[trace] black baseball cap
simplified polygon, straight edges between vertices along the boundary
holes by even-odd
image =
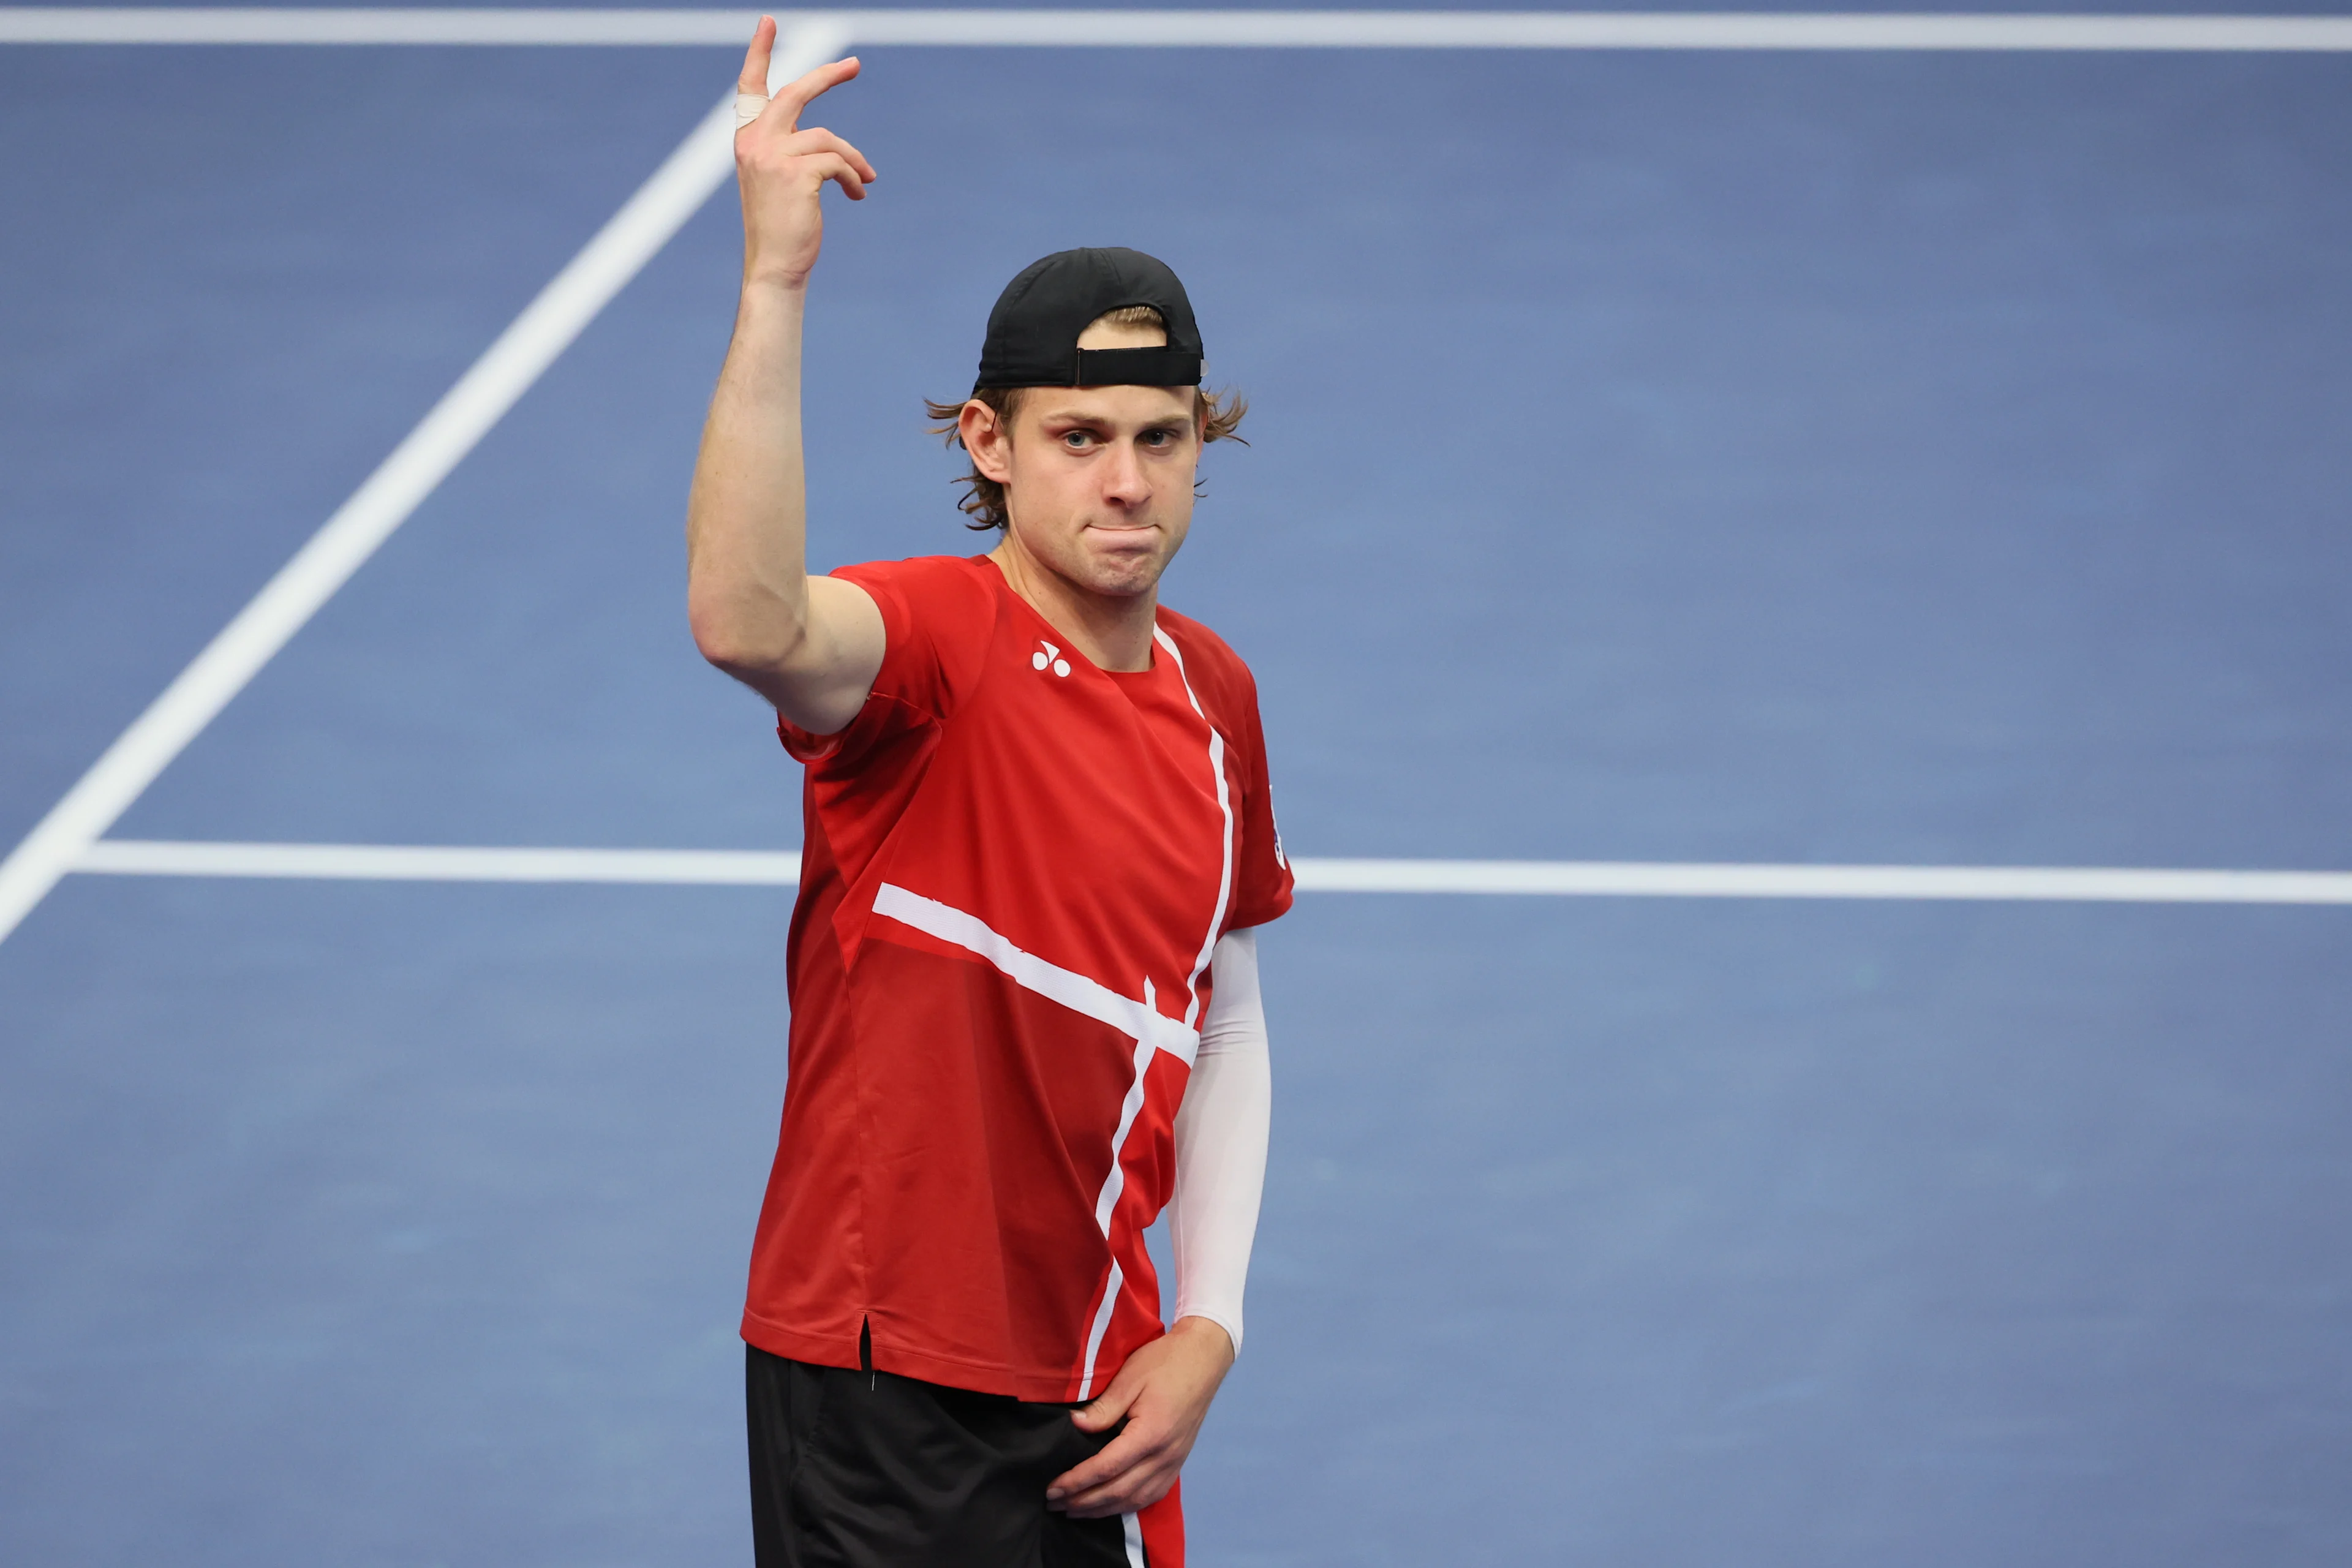
[[[1202,347],[1188,297],[1172,269],[1157,258],[1127,247],[1066,249],[1029,265],[1004,289],[990,315],[975,388],[1115,385],[1197,386],[1202,379]],[[1109,311],[1140,304],[1157,310],[1166,328],[1165,347],[1079,350],[1076,341],[1087,325]]]

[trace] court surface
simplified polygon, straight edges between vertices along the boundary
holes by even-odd
[[[1129,244],[1168,258],[1191,285],[1216,380],[1249,393],[1251,447],[1212,450],[1196,531],[1164,596],[1220,629],[1258,671],[1286,839],[1308,857],[2350,869],[2352,60],[2341,55],[861,48],[867,74],[823,110],[884,176],[863,207],[830,201],[808,363],[814,563],[971,550],[919,402],[968,386],[986,307],[1020,265],[1069,244]],[[2352,1558],[2352,911],[2340,907],[1317,894],[1265,938],[1278,1105],[1245,1351],[1185,1476],[1199,1564],[2338,1564]],[[669,1564],[747,1563],[736,1315],[783,1079],[785,889],[73,876],[0,945],[0,1559],[28,1564]],[[102,47],[0,47],[0,844],[13,846],[363,479],[729,88],[730,48]],[[797,842],[797,781],[757,703],[699,664],[683,625],[680,518],[697,429],[730,323],[740,229],[725,193],[691,220],[112,830],[126,839],[784,850]]]

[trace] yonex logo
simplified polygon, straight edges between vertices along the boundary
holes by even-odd
[[[1066,678],[1071,672],[1071,668],[1066,660],[1059,657],[1061,650],[1050,643],[1039,638],[1041,651],[1033,655],[1032,668],[1041,672],[1050,668],[1055,675]]]

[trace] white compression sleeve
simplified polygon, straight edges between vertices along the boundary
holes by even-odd
[[[1178,1283],[1177,1317],[1205,1317],[1225,1328],[1237,1352],[1242,1341],[1244,1289],[1261,1200],[1270,1123],[1271,1074],[1254,929],[1230,931],[1216,943],[1212,958],[1213,997],[1201,1030],[1200,1048],[1174,1124],[1176,1173],[1171,1219]]]

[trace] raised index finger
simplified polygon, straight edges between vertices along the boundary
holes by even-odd
[[[739,92],[761,96],[767,95],[767,79],[772,46],[777,32],[777,24],[772,16],[762,16],[756,26],[738,83]]]
[[[798,116],[813,100],[833,87],[852,79],[859,73],[860,63],[855,56],[814,68],[773,95],[773,101],[785,106],[781,111],[788,117],[785,122],[788,127],[796,127]]]

